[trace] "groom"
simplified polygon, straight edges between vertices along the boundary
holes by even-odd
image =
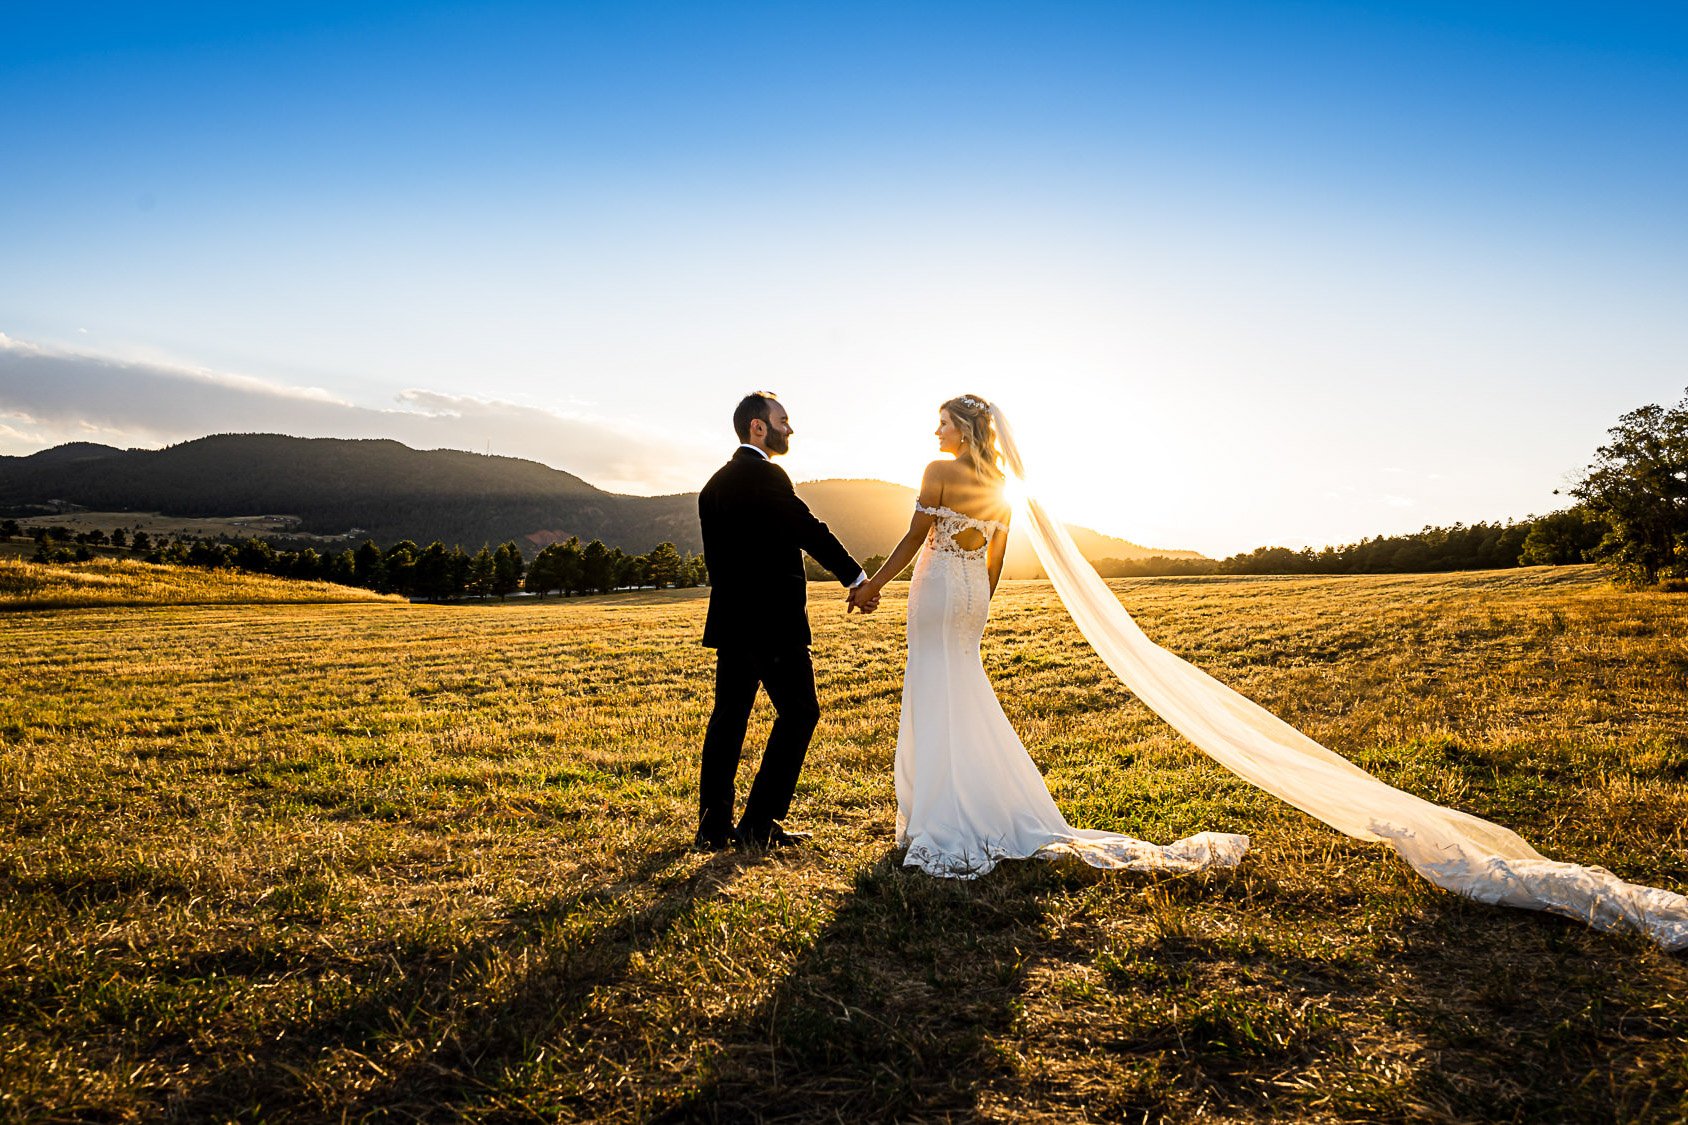
[[[802,556],[805,550],[851,589],[847,610],[873,611],[878,602],[857,597],[866,574],[825,525],[810,512],[772,456],[787,453],[792,430],[786,411],[770,393],[746,395],[734,412],[734,427],[742,445],[699,493],[699,516],[711,590],[703,643],[717,650],[714,705],[702,747],[697,847],[715,851],[736,844],[783,847],[801,843],[807,834],[787,833],[778,823],[787,813],[819,713],[810,648],[811,635],[805,608],[807,585]],[[758,685],[765,689],[777,715],[740,820],[734,828],[735,778]]]

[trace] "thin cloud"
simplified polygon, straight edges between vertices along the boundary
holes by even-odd
[[[0,453],[27,453],[60,442],[96,440],[119,446],[157,446],[220,432],[279,432],[298,436],[391,438],[419,448],[452,448],[528,458],[568,471],[608,490],[646,493],[676,492],[695,488],[713,466],[716,450],[681,438],[637,432],[608,419],[562,414],[531,406],[415,388],[401,392],[392,408],[374,408],[343,400],[319,389],[289,386],[246,375],[123,360],[46,348],[0,335]]]

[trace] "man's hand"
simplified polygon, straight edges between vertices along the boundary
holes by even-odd
[[[846,615],[854,609],[864,614],[870,613],[878,608],[880,597],[879,593],[867,582],[850,589],[848,593]]]

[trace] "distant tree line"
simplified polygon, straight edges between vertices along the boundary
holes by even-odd
[[[1448,571],[1600,562],[1626,584],[1688,590],[1688,396],[1671,408],[1651,404],[1622,415],[1571,492],[1578,505],[1520,522],[1457,524],[1318,549],[1265,546],[1221,560],[1173,558],[1103,559],[1093,564],[1104,577],[1195,574],[1362,574]],[[372,540],[357,549],[324,555],[308,547],[296,551],[278,550],[262,539],[154,543],[144,531],[110,533],[34,527],[38,559],[57,561],[92,558],[95,549],[127,550],[150,560],[208,566],[236,566],[264,573],[324,579],[419,597],[504,596],[521,588],[538,594],[607,592],[628,587],[694,586],[708,582],[703,560],[664,543],[644,555],[630,556],[595,539],[582,547],[577,539],[547,547],[527,565],[513,542],[471,555],[436,541],[423,549],[406,539],[382,551]],[[22,534],[15,519],[0,520],[0,539]],[[830,577],[818,564],[805,560],[810,579]],[[883,559],[869,558],[870,572]]]
[[[1520,565],[1532,527],[1530,522],[1493,524],[1482,522],[1470,525],[1458,524],[1447,527],[1429,526],[1410,534],[1369,538],[1353,544],[1296,550],[1283,547],[1263,547],[1219,561],[1215,572],[1225,574],[1361,574],[1427,572],[1507,568]]]
[[[295,550],[277,549],[267,538],[155,539],[144,531],[78,532],[56,525],[30,529],[36,543],[35,560],[45,562],[87,561],[95,557],[95,547],[119,550],[153,563],[239,570],[285,578],[326,581],[435,601],[469,597],[505,597],[520,590],[541,596],[604,593],[631,588],[693,587],[708,581],[701,555],[682,553],[669,541],[644,554],[630,555],[595,538],[582,546],[577,536],[545,547],[529,562],[513,540],[494,548],[484,545],[473,555],[437,540],[423,548],[406,539],[384,549],[371,540],[354,549],[323,553],[309,546]],[[14,520],[0,521],[0,537],[16,537],[22,532]]]
[[[1106,577],[1182,574],[1327,574],[1443,571],[1594,562],[1607,566],[1618,580],[1632,586],[1688,591],[1688,396],[1672,407],[1648,405],[1624,414],[1570,493],[1576,506],[1519,522],[1428,527],[1407,535],[1376,537],[1341,547],[1309,548],[1263,547],[1222,560],[1167,559],[1101,560],[1094,565]]]
[[[279,549],[263,538],[152,541],[145,531],[73,532],[63,527],[33,527],[37,561],[81,561],[94,557],[94,548],[124,548],[147,561],[239,569],[276,576],[323,580],[424,599],[503,597],[520,590],[539,595],[605,593],[632,588],[690,587],[708,584],[702,555],[684,554],[667,541],[643,555],[629,555],[596,539],[582,545],[577,538],[546,547],[527,563],[513,541],[472,554],[436,541],[424,548],[407,539],[382,549],[371,540],[356,548],[322,554],[313,548]],[[1459,524],[1318,549],[1263,547],[1223,559],[1163,557],[1096,560],[1093,564],[1104,578],[1231,574],[1361,574],[1434,572],[1593,562],[1610,525],[1584,506],[1520,522]],[[805,572],[811,581],[832,581],[831,573],[805,555]],[[0,535],[18,535],[15,521],[0,521]],[[871,574],[885,559],[877,554],[864,561]]]
[[[1608,528],[1605,522],[1584,507],[1578,507],[1523,521],[1428,526],[1415,533],[1368,538],[1349,545],[1299,549],[1267,546],[1219,560],[1163,557],[1097,560],[1094,565],[1104,578],[1180,575],[1245,574],[1361,574],[1438,572],[1594,562],[1597,548]]]

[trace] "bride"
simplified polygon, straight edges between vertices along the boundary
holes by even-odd
[[[925,473],[909,531],[860,593],[870,600],[913,559],[915,567],[908,600],[908,652],[895,767],[899,843],[908,847],[905,863],[936,875],[972,878],[1004,859],[1073,854],[1096,866],[1144,870],[1185,871],[1238,863],[1249,842],[1245,836],[1204,832],[1166,846],[1067,825],[1001,709],[980,661],[979,645],[1004,558],[1010,515],[1002,463],[1020,482],[1027,534],[1058,595],[1083,635],[1124,684],[1190,742],[1235,774],[1351,837],[1388,844],[1421,875],[1438,886],[1478,901],[1559,913],[1600,929],[1636,929],[1669,951],[1688,949],[1688,896],[1627,882],[1603,868],[1549,860],[1507,828],[1392,788],[1148,638],[1036,496],[1026,489],[1025,464],[1001,409],[969,394],[942,404],[936,437],[953,460],[933,462]]]
[[[1011,517],[989,404],[966,394],[941,405],[936,433],[941,451],[954,457],[927,466],[909,531],[858,596],[873,600],[888,581],[915,560],[908,601],[908,649],[895,768],[899,844],[908,846],[904,863],[938,876],[972,878],[990,871],[1001,860],[1070,853],[1097,867],[1181,872],[1237,863],[1249,844],[1246,836],[1205,832],[1163,847],[1114,833],[1074,828],[1063,819],[1035,766],[1004,714],[981,663],[980,642],[1003,563]]]

